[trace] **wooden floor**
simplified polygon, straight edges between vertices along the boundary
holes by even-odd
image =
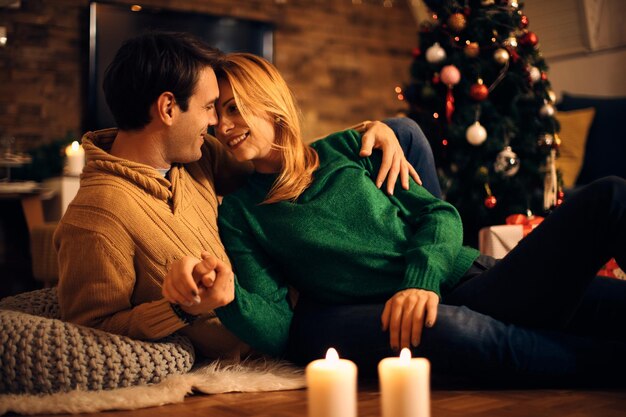
[[[488,390],[465,391],[433,390],[431,399],[432,417],[575,417],[607,417],[626,416],[626,389],[616,390]],[[306,390],[290,391],[240,394],[196,395],[187,398],[184,403],[132,411],[105,412],[91,415],[101,417],[162,417],[169,416],[200,417],[307,417]],[[380,397],[376,387],[359,389],[359,417],[380,416]]]

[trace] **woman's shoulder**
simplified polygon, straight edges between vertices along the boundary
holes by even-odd
[[[349,155],[358,155],[361,146],[360,139],[360,134],[355,130],[349,129],[333,133],[312,143],[311,146],[318,152],[340,152]]]

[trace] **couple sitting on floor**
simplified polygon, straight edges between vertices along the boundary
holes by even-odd
[[[463,376],[478,380],[518,380],[537,384],[581,382],[600,377],[618,380],[626,369],[626,336],[621,329],[626,319],[626,282],[595,277],[595,272],[611,257],[626,266],[626,180],[611,177],[592,184],[564,203],[499,263],[462,244],[462,226],[457,210],[441,199],[430,148],[416,123],[403,119],[387,120],[414,168],[400,155],[398,142],[384,123],[364,123],[365,135],[348,129],[306,146],[302,141],[296,101],[277,70],[262,58],[242,53],[223,55],[184,34],[152,33],[125,42],[107,70],[104,82],[105,97],[119,128],[87,133],[82,140],[88,159],[78,192],[54,235],[60,263],[59,298],[63,319],[140,339],[156,340],[178,331],[188,336],[198,351],[207,357],[230,357],[258,352],[287,358],[301,365],[322,356],[330,345],[357,363],[362,374],[374,374],[379,359],[397,354],[400,347],[411,347],[414,355],[430,358],[434,374]],[[204,135],[208,126],[215,126],[215,138]],[[216,195],[226,196],[220,206]]]

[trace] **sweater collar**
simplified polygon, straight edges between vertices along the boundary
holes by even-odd
[[[172,199],[175,211],[182,201],[183,193],[182,181],[185,176],[184,167],[179,164],[173,164],[170,171],[169,180],[165,178],[153,167],[114,156],[109,153],[118,131],[117,129],[113,128],[86,133],[82,139],[82,145],[85,151],[87,161],[82,175],[85,179],[104,172],[116,176],[121,177],[134,184],[156,198],[167,201]]]

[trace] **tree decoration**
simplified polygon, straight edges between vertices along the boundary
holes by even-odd
[[[515,152],[513,152],[511,146],[506,146],[496,157],[494,164],[494,171],[504,176],[509,177],[514,176],[519,170],[520,166],[520,162],[519,158]]]
[[[522,15],[520,19],[519,27],[522,29],[524,29],[528,27],[529,21],[527,16],[526,15]]]
[[[466,129],[466,139],[471,145],[478,146],[485,142],[487,136],[487,132],[485,128],[481,125],[479,121],[476,121]]]
[[[555,99],[547,74],[548,67],[540,51],[540,46],[525,14],[523,0],[424,0],[437,19],[430,26],[430,32],[420,32],[418,46],[424,52],[411,63],[409,88],[403,88],[409,116],[416,120],[431,143],[445,199],[456,207],[463,221],[465,244],[476,246],[479,229],[485,226],[504,223],[507,216],[530,211],[539,215],[543,212],[546,171],[552,170],[548,157],[554,149],[558,151],[558,124],[555,118]],[[460,76],[442,69],[453,64]],[[549,179],[559,181],[558,173]],[[458,78],[458,85],[451,84]]]
[[[509,36],[502,44],[508,48],[515,48],[518,46],[518,42],[516,37],[514,36]]]
[[[488,96],[489,92],[488,88],[484,85],[483,80],[479,78],[477,82],[470,87],[470,97],[474,100],[478,101],[482,101],[486,99]]]
[[[448,18],[447,23],[451,30],[457,33],[462,31],[465,29],[466,25],[466,18],[464,14],[460,13],[454,13]]]
[[[434,64],[439,63],[445,60],[447,56],[445,49],[443,49],[437,41],[433,45],[426,50],[426,59],[429,63]]]
[[[527,31],[519,38],[519,42],[521,45],[528,46],[536,46],[538,42],[538,38],[536,34],[533,32]]]
[[[499,64],[504,65],[509,60],[510,56],[506,49],[502,48],[498,48],[494,53],[493,57],[495,61]]]
[[[555,112],[555,107],[546,101],[542,107],[540,108],[539,113],[542,117],[550,117],[554,116]]]
[[[454,111],[454,97],[452,91],[453,86],[459,83],[461,76],[460,72],[456,66],[452,65],[447,65],[442,68],[441,73],[441,80],[448,88],[446,96],[446,119],[450,124],[452,119],[452,115]]]
[[[541,79],[541,72],[537,67],[533,66],[531,66],[529,70],[529,73],[530,79],[533,84],[537,82]]]
[[[421,54],[421,49],[417,47],[416,47],[412,49],[412,54],[413,58],[416,58],[420,56]]]
[[[545,133],[540,135],[539,136],[537,142],[539,147],[549,149],[553,147],[555,143],[555,136],[549,133]]]
[[[486,208],[491,209],[495,208],[497,204],[497,200],[495,196],[492,193],[489,185],[486,181],[484,184],[484,188],[487,194],[487,196],[484,201],[484,204]]]
[[[478,57],[480,53],[480,47],[478,43],[476,42],[468,42],[464,48],[464,52],[467,57],[474,58]]]

